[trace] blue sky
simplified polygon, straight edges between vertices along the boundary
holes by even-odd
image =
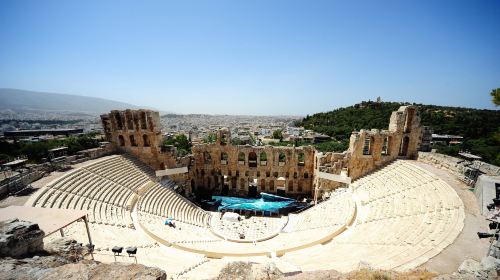
[[[283,115],[304,115],[350,105],[379,96],[384,100],[494,109],[488,93],[500,85],[500,1],[446,1],[442,0],[424,1],[283,1],[273,0],[251,1],[51,1],[16,1],[0,0],[0,87],[14,88],[102,97],[180,113]]]

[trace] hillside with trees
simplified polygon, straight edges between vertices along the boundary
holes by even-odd
[[[484,161],[500,166],[500,111],[496,110],[476,109],[417,104],[411,104],[418,107],[421,113],[421,123],[425,126],[429,126],[438,134],[450,134],[464,136],[462,145],[450,146],[437,145],[433,146],[439,152],[456,156],[461,149],[483,157]],[[312,130],[331,136],[339,142],[346,143],[352,131],[371,128],[388,129],[390,114],[402,105],[410,105],[405,103],[389,102],[377,102],[367,101],[349,107],[341,108],[328,112],[318,113],[305,118],[296,124]]]

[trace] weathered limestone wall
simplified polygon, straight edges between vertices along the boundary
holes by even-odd
[[[418,160],[435,166],[439,168],[447,170],[456,175],[460,178],[463,177],[469,166],[473,166],[478,168],[481,173],[491,176],[500,176],[500,167],[494,165],[479,161],[473,161],[473,162],[458,158],[446,155],[433,152],[418,152]]]
[[[340,175],[343,171],[354,180],[359,178],[372,171],[398,158],[405,158],[412,159],[416,158],[419,145],[421,138],[422,129],[420,123],[420,115],[414,106],[401,106],[398,110],[392,113],[388,130],[378,130],[378,129],[354,131],[351,135],[349,149],[343,153],[327,153],[321,156],[318,160],[318,170],[321,171]],[[324,180],[319,180],[315,183],[323,190],[330,190],[340,186],[341,183]]]
[[[458,176],[458,175],[462,174],[464,166],[463,164],[464,160],[446,155],[437,153],[429,152],[418,152],[418,161],[421,161],[430,164],[439,168],[444,169]]]
[[[107,140],[115,144],[119,150],[124,151],[133,155],[150,166],[155,169],[164,169],[167,167],[176,167],[176,163],[175,150],[171,151],[162,151],[161,147],[163,140],[160,128],[160,120],[159,113],[154,111],[153,110],[125,110],[124,111],[114,110],[107,114],[101,115],[104,130]]]
[[[313,195],[316,187],[325,190],[336,188],[340,183],[323,179],[314,179],[314,173],[318,171],[347,176],[353,179],[357,179],[397,158],[416,158],[422,132],[419,113],[415,106],[401,106],[398,110],[392,113],[388,130],[362,130],[352,133],[348,150],[342,153],[319,153],[312,147],[233,146],[229,130],[221,129],[218,133],[216,143],[196,145],[192,149],[193,156],[177,159],[175,148],[168,150],[160,149],[163,140],[160,130],[159,113],[148,110],[135,110],[115,111],[101,116],[106,137],[120,150],[130,153],[155,169],[173,168],[183,166],[189,166],[189,174],[170,178],[185,186],[188,193],[201,186],[218,192],[226,185],[230,195],[245,195],[255,187],[257,192],[282,193],[290,196]]]
[[[490,164],[484,162],[480,162],[479,167],[480,172],[487,175],[494,176],[500,176],[500,167]]]
[[[217,143],[196,145],[192,149],[194,160],[190,168],[191,186],[192,190],[198,187],[205,187],[217,191],[221,191],[225,183],[228,187],[230,194],[239,195],[246,195],[249,190],[249,184],[257,178],[257,192],[276,193],[278,188],[283,189],[288,196],[311,195],[314,169],[315,148],[311,147],[283,147],[230,145],[230,137],[227,131],[219,133]],[[224,176],[227,177],[224,183]]]
[[[111,154],[116,151],[116,145],[113,143],[109,142],[102,145],[101,147],[88,149],[80,151],[78,153],[80,157],[84,157],[85,160],[90,160],[102,157]]]

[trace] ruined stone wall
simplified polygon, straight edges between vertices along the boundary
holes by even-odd
[[[228,187],[230,195],[248,195],[249,185],[257,178],[257,192],[277,193],[277,189],[284,189],[286,196],[311,195],[313,178],[315,151],[314,147],[284,147],[231,145],[229,136],[219,134],[217,143],[197,145],[192,148],[194,159],[190,168],[191,188],[204,187],[220,192],[225,183]]]
[[[397,158],[403,158],[412,159],[416,158],[419,145],[421,139],[422,129],[420,125],[420,115],[414,106],[401,106],[398,110],[392,113],[388,130],[379,130],[377,129],[356,131],[351,134],[349,147],[347,151],[343,153],[326,153],[319,158],[318,171],[326,172],[340,175],[342,171],[346,172],[348,176],[355,180],[376,169],[392,161]],[[327,191],[340,186],[340,183],[326,180],[317,180],[316,184],[320,186],[322,190]]]
[[[458,175],[462,173],[461,170],[463,170],[463,164],[462,164],[464,160],[446,155],[430,152],[418,152],[418,160],[432,165],[437,167],[441,169],[444,169],[458,176]]]
[[[101,115],[103,127],[107,140],[115,144],[117,149],[133,155],[150,166],[154,169],[164,169],[168,167],[177,167],[176,161],[175,150],[167,152],[161,150],[163,139],[160,128],[160,120],[159,113],[151,110],[128,110],[121,111],[115,109],[108,114]]]
[[[459,178],[463,178],[469,167],[472,166],[478,168],[481,173],[491,176],[500,176],[500,167],[490,164],[479,161],[469,161],[462,159],[446,155],[433,152],[418,152],[418,160],[448,171],[454,174]]]
[[[177,160],[175,148],[168,150],[161,150],[163,138],[160,131],[159,113],[148,110],[135,110],[115,111],[101,116],[104,131],[108,140],[116,145],[118,149],[132,154],[155,169],[160,169],[189,166],[189,175],[173,179],[178,183],[187,181],[186,189],[189,193],[200,186],[219,192],[226,185],[230,195],[245,195],[256,186],[257,192],[277,193],[279,189],[289,196],[313,195],[316,187],[326,190],[338,187],[340,183],[322,179],[315,179],[314,174],[319,171],[335,174],[345,174],[353,179],[357,179],[397,158],[416,159],[422,132],[419,113],[415,106],[401,106],[398,111],[392,113],[388,130],[362,130],[352,133],[348,150],[342,153],[316,153],[315,147],[305,147],[239,146],[231,145],[230,130],[222,129],[218,131],[216,143],[196,145],[192,149],[192,156]]]

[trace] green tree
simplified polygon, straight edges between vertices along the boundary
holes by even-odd
[[[164,146],[169,145],[171,145],[177,148],[177,152],[178,152],[180,156],[188,154],[191,152],[191,146],[192,146],[189,140],[185,134],[179,134],[174,137],[167,138],[164,142],[163,144]]]
[[[279,139],[281,142],[283,139],[283,134],[281,129],[277,129],[279,130],[275,130],[272,135],[274,139]]]
[[[490,94],[493,98],[493,102],[496,106],[500,105],[500,88],[495,88],[497,89],[493,89]]]

